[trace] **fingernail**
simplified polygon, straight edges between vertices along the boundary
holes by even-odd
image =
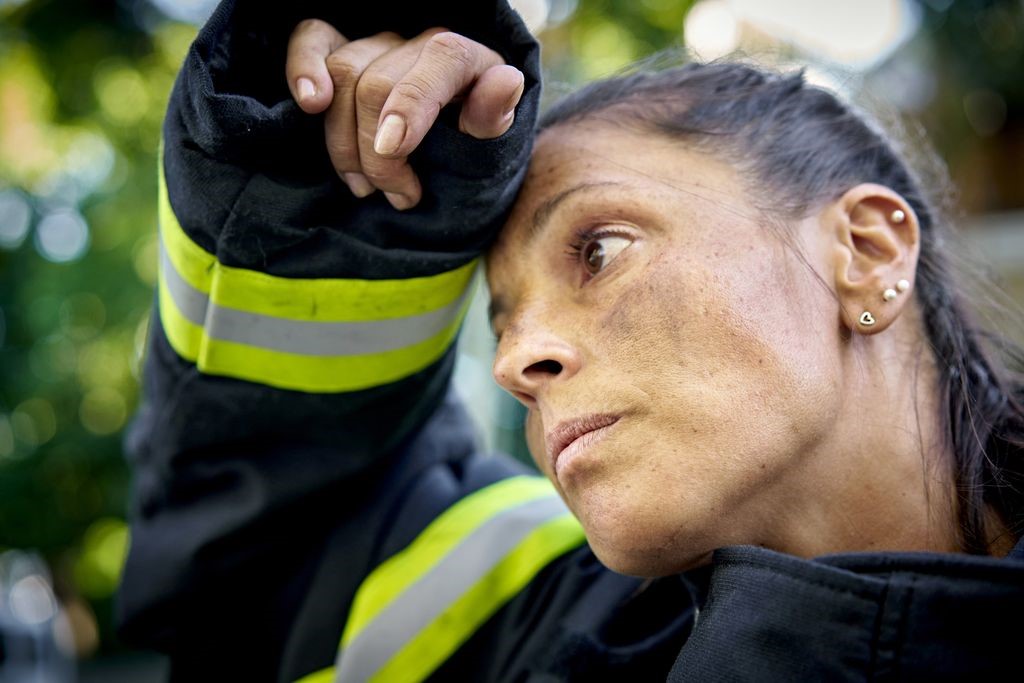
[[[316,96],[316,87],[312,80],[308,78],[302,77],[297,80],[297,89],[299,100],[301,103]]]
[[[373,193],[375,189],[365,176],[359,173],[350,172],[342,174],[342,178],[348,186],[352,193],[359,198],[363,198]]]
[[[397,210],[405,210],[411,208],[414,204],[411,199],[402,194],[385,192],[384,195],[391,205]]]
[[[398,149],[404,139],[406,132],[406,124],[402,117],[396,114],[390,114],[384,118],[378,129],[374,143],[374,151],[379,154],[384,155],[394,154]]]

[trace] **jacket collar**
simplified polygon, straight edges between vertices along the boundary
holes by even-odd
[[[1010,626],[1024,610],[1024,561],[1013,557],[1022,547],[1020,543],[1008,559],[949,554],[917,553],[854,553],[804,560],[756,547],[738,546],[716,551],[706,603],[669,676],[670,681],[739,680],[770,681],[780,680],[909,679],[927,680],[1000,675],[1019,663],[1019,630]]]

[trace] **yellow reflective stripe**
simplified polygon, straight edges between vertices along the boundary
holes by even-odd
[[[286,279],[254,271],[218,265],[215,287],[211,293],[211,301],[226,307],[275,317],[314,321],[373,321],[422,314],[446,306],[459,298],[469,284],[477,265],[476,259],[460,267],[437,275],[396,280],[335,279]]]
[[[525,587],[545,566],[558,557],[581,544],[586,539],[578,522],[571,514],[567,513],[539,526],[485,576],[446,610],[430,625],[409,642],[383,667],[369,680],[383,682],[424,680],[503,605]]]
[[[206,373],[227,376],[285,389],[319,393],[354,391],[393,382],[425,369],[443,355],[455,339],[471,298],[465,295],[473,281],[477,260],[439,275],[388,280],[283,278],[221,264],[185,234],[169,202],[161,149],[159,199],[160,239],[166,258],[161,261],[159,291],[161,325],[174,351]]]
[[[170,204],[161,156],[160,168],[159,211],[161,239],[176,270],[193,288],[209,295],[214,303],[230,308],[280,318],[314,321],[373,321],[417,315],[441,308],[457,300],[468,287],[477,266],[476,259],[453,270],[430,276],[383,280],[310,278],[304,279],[278,277],[256,271],[223,265],[188,237],[178,221]]]
[[[198,369],[207,374],[226,376],[284,389],[319,393],[353,391],[396,381],[426,367],[443,354],[455,338],[469,302],[468,297],[457,319],[442,332],[417,344],[387,352],[347,356],[306,356],[252,346],[235,342],[210,338],[203,329],[184,318],[169,293],[162,279],[159,288],[159,305],[161,324],[172,347],[179,356],[196,364]]]
[[[181,277],[195,289],[208,294],[214,268],[218,265],[215,256],[207,252],[189,238],[181,227],[170,205],[166,183],[161,144],[158,165],[158,215],[160,236],[168,256]]]
[[[204,353],[199,357],[197,367],[206,374],[224,375],[280,388],[319,393],[353,391],[396,381],[425,368],[442,355],[456,337],[468,300],[459,316],[449,328],[430,338],[414,345],[382,353],[346,356],[307,356],[260,348],[238,343],[205,337]]]
[[[431,675],[437,667],[553,560],[586,542],[580,522],[567,511],[549,481],[539,476],[517,476],[489,485],[455,504],[427,526],[410,546],[374,570],[358,589],[335,666],[308,674],[295,683],[324,683],[348,677],[343,683],[358,683],[362,681],[421,681]],[[402,609],[430,608],[437,595],[424,587],[431,582],[446,581],[454,567],[439,566],[445,561],[463,567],[458,553],[476,546],[496,548],[489,540],[504,539],[506,530],[512,533],[511,543],[498,543],[507,547],[479,574],[469,574],[471,581],[458,589],[455,600],[439,603],[438,611],[428,611],[424,626],[404,637],[398,633],[409,624],[401,615],[408,614],[415,624],[418,615]],[[361,652],[371,658],[360,665],[344,664],[345,655],[360,657],[360,652],[344,648],[351,641],[372,646],[370,652]],[[368,632],[367,628],[383,627],[382,634],[392,634],[398,641],[385,643]],[[538,520],[520,536],[515,529],[532,516]],[[380,650],[379,645],[392,652],[368,669]],[[378,616],[385,622],[397,617],[400,623],[376,624],[374,618]],[[456,587],[467,577],[454,577]]]
[[[158,285],[159,311],[162,328],[171,346],[177,354],[187,361],[196,362],[200,356],[200,350],[205,336],[201,327],[192,323],[181,313],[170,294],[164,278],[160,277]]]
[[[377,615],[405,590],[426,574],[450,551],[485,522],[503,511],[529,501],[555,495],[552,485],[544,478],[532,476],[519,476],[503,480],[473,493],[459,501],[439,516],[404,550],[383,563],[370,574],[357,592],[341,642],[342,648],[356,638]]]

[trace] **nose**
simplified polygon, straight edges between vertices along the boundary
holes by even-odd
[[[554,383],[563,382],[577,373],[582,365],[579,349],[551,326],[537,319],[530,320],[522,317],[509,323],[503,334],[494,361],[493,374],[498,384],[529,408],[536,408],[538,400]]]

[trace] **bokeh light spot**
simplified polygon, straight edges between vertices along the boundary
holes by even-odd
[[[16,440],[31,450],[35,448],[38,444],[38,439],[35,424],[30,415],[23,412],[15,411],[10,414],[10,423]]]
[[[107,387],[99,387],[88,392],[83,398],[79,412],[83,426],[90,431],[98,435],[106,435],[114,433],[123,426],[127,416],[127,407],[123,397],[117,390]]]
[[[45,579],[41,576],[33,574],[19,579],[10,589],[9,594],[10,608],[14,617],[23,624],[34,625],[45,623],[57,615],[57,606],[53,595]]]
[[[568,20],[576,11],[578,4],[578,0],[550,0],[547,19],[548,26],[556,26]]]
[[[62,161],[59,173],[76,198],[83,198],[91,194],[106,181],[113,171],[116,159],[116,155],[113,146],[104,134],[88,130],[67,130],[67,147],[62,156]]]
[[[73,572],[78,587],[86,597],[97,599],[107,598],[115,591],[119,582],[129,544],[129,534],[128,527],[124,521],[116,518],[107,517],[99,519],[88,528],[83,538],[81,552],[76,561]]]
[[[105,62],[96,69],[94,80],[95,93],[101,109],[106,116],[116,123],[126,125],[136,124],[147,115],[149,109],[154,103],[147,84],[141,73],[127,64],[119,62]]]
[[[881,63],[915,32],[920,20],[920,11],[908,0],[862,0],[856,3],[821,2],[817,0],[709,0],[726,4],[740,22],[809,54],[858,70],[867,70]],[[698,10],[699,4],[691,13]]]
[[[140,238],[136,243],[133,252],[133,265],[136,274],[141,281],[148,285],[155,285],[157,280],[159,256],[158,247],[158,239],[155,233]]]
[[[46,214],[40,221],[36,229],[36,246],[41,255],[48,260],[59,263],[72,261],[81,257],[88,247],[89,241],[88,226],[83,216],[75,209],[56,209]]]
[[[172,73],[176,72],[184,59],[191,44],[196,36],[197,30],[194,25],[176,22],[167,22],[157,27],[153,35],[156,49],[166,70]]]
[[[15,408],[12,417],[16,424],[24,424],[24,441],[29,445],[38,446],[50,441],[55,435],[57,426],[56,415],[50,402],[43,398],[34,398],[24,401]],[[31,428],[26,427],[31,423]]]
[[[197,24],[202,24],[215,8],[218,0],[149,0],[150,3],[168,16],[178,21],[185,21]]]
[[[58,382],[74,372],[77,366],[77,351],[73,343],[64,334],[54,334],[36,342],[29,351],[29,368],[36,377],[45,382]]]
[[[686,17],[684,31],[686,44],[703,59],[709,61],[723,57],[736,49],[738,45],[740,32],[737,19],[726,2],[719,0],[710,0],[697,4]]]
[[[97,338],[80,348],[77,366],[77,374],[80,384],[87,389],[116,385],[128,377],[128,362],[131,351],[131,338],[124,335],[108,335]]]
[[[28,233],[31,220],[32,210],[26,199],[19,191],[9,189],[0,192],[0,247],[7,249],[15,249],[22,244]]]
[[[986,89],[979,89],[968,93],[964,98],[964,109],[966,117],[971,126],[979,135],[985,137],[993,135],[1001,130],[1006,121],[1007,113],[1007,106],[1005,101],[999,93]]]
[[[610,21],[601,19],[579,27],[574,31],[573,38],[580,55],[579,65],[586,79],[593,79],[606,77],[625,66],[635,59],[637,54],[636,40],[626,29]]]
[[[510,0],[510,4],[514,10],[518,13],[529,30],[535,34],[541,31],[545,28],[550,8],[550,4],[548,0]]]

